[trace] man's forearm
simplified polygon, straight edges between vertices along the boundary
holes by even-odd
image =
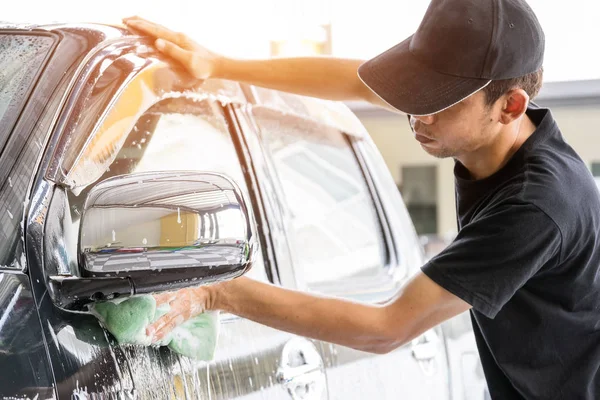
[[[243,277],[216,285],[211,290],[210,308],[224,311],[285,331],[370,352],[381,353],[386,352],[399,344],[398,338],[386,331],[387,323],[383,306],[366,305],[338,299],[323,297],[285,289]]]
[[[275,58],[263,60],[241,60],[225,58],[221,59],[214,72],[213,77],[245,82],[257,86],[303,95],[338,101],[358,100],[371,101],[373,96],[372,92],[363,84],[357,74],[357,69],[363,61],[359,60],[324,57],[300,57],[296,58]]]

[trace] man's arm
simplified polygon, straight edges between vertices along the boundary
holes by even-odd
[[[408,342],[427,330],[452,317],[469,309],[470,305],[441,287],[419,271],[402,289],[392,301],[382,305],[369,305],[339,299],[324,297],[286,289],[252,280],[244,277],[212,286],[187,289],[193,299],[181,304],[171,303],[172,312],[159,320],[148,331],[158,339],[183,320],[190,317],[189,308],[190,302],[204,302],[205,309],[226,311],[271,327],[299,335],[342,345],[364,351],[376,353],[386,353]]]
[[[341,101],[353,100],[374,102],[381,101],[358,77],[357,71],[363,60],[324,57],[303,57],[275,58],[260,60],[241,60],[225,58],[215,72],[215,77],[245,82],[254,85],[287,92],[330,100]]]
[[[238,81],[271,89],[336,101],[361,100],[398,112],[375,94],[358,78],[357,69],[363,61],[359,60],[328,57],[275,58],[262,60],[241,60],[228,58],[210,51],[196,43],[183,33],[179,33],[139,17],[133,17],[122,20],[129,28],[157,39],[156,45],[159,50],[184,66],[190,74],[198,79],[218,78]]]

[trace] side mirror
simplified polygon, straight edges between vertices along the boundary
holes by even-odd
[[[87,196],[82,213],[79,236],[79,277],[50,277],[50,285],[59,306],[69,309],[78,309],[88,302],[159,291],[170,290],[234,278],[243,274],[250,268],[257,246],[253,220],[240,189],[231,179],[222,174],[190,172],[151,172],[113,177],[96,185]]]

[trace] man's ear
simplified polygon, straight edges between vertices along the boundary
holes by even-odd
[[[518,119],[526,112],[529,102],[529,95],[522,89],[512,89],[504,95],[504,101],[500,117],[500,122],[506,125]]]

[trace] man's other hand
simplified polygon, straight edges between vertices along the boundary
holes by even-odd
[[[195,288],[186,288],[173,292],[154,294],[157,306],[168,303],[170,307],[169,312],[161,317],[147,328],[146,334],[152,338],[152,342],[156,342],[162,339],[174,328],[184,322],[202,313],[208,309],[209,299],[208,290],[204,287],[199,287]]]

